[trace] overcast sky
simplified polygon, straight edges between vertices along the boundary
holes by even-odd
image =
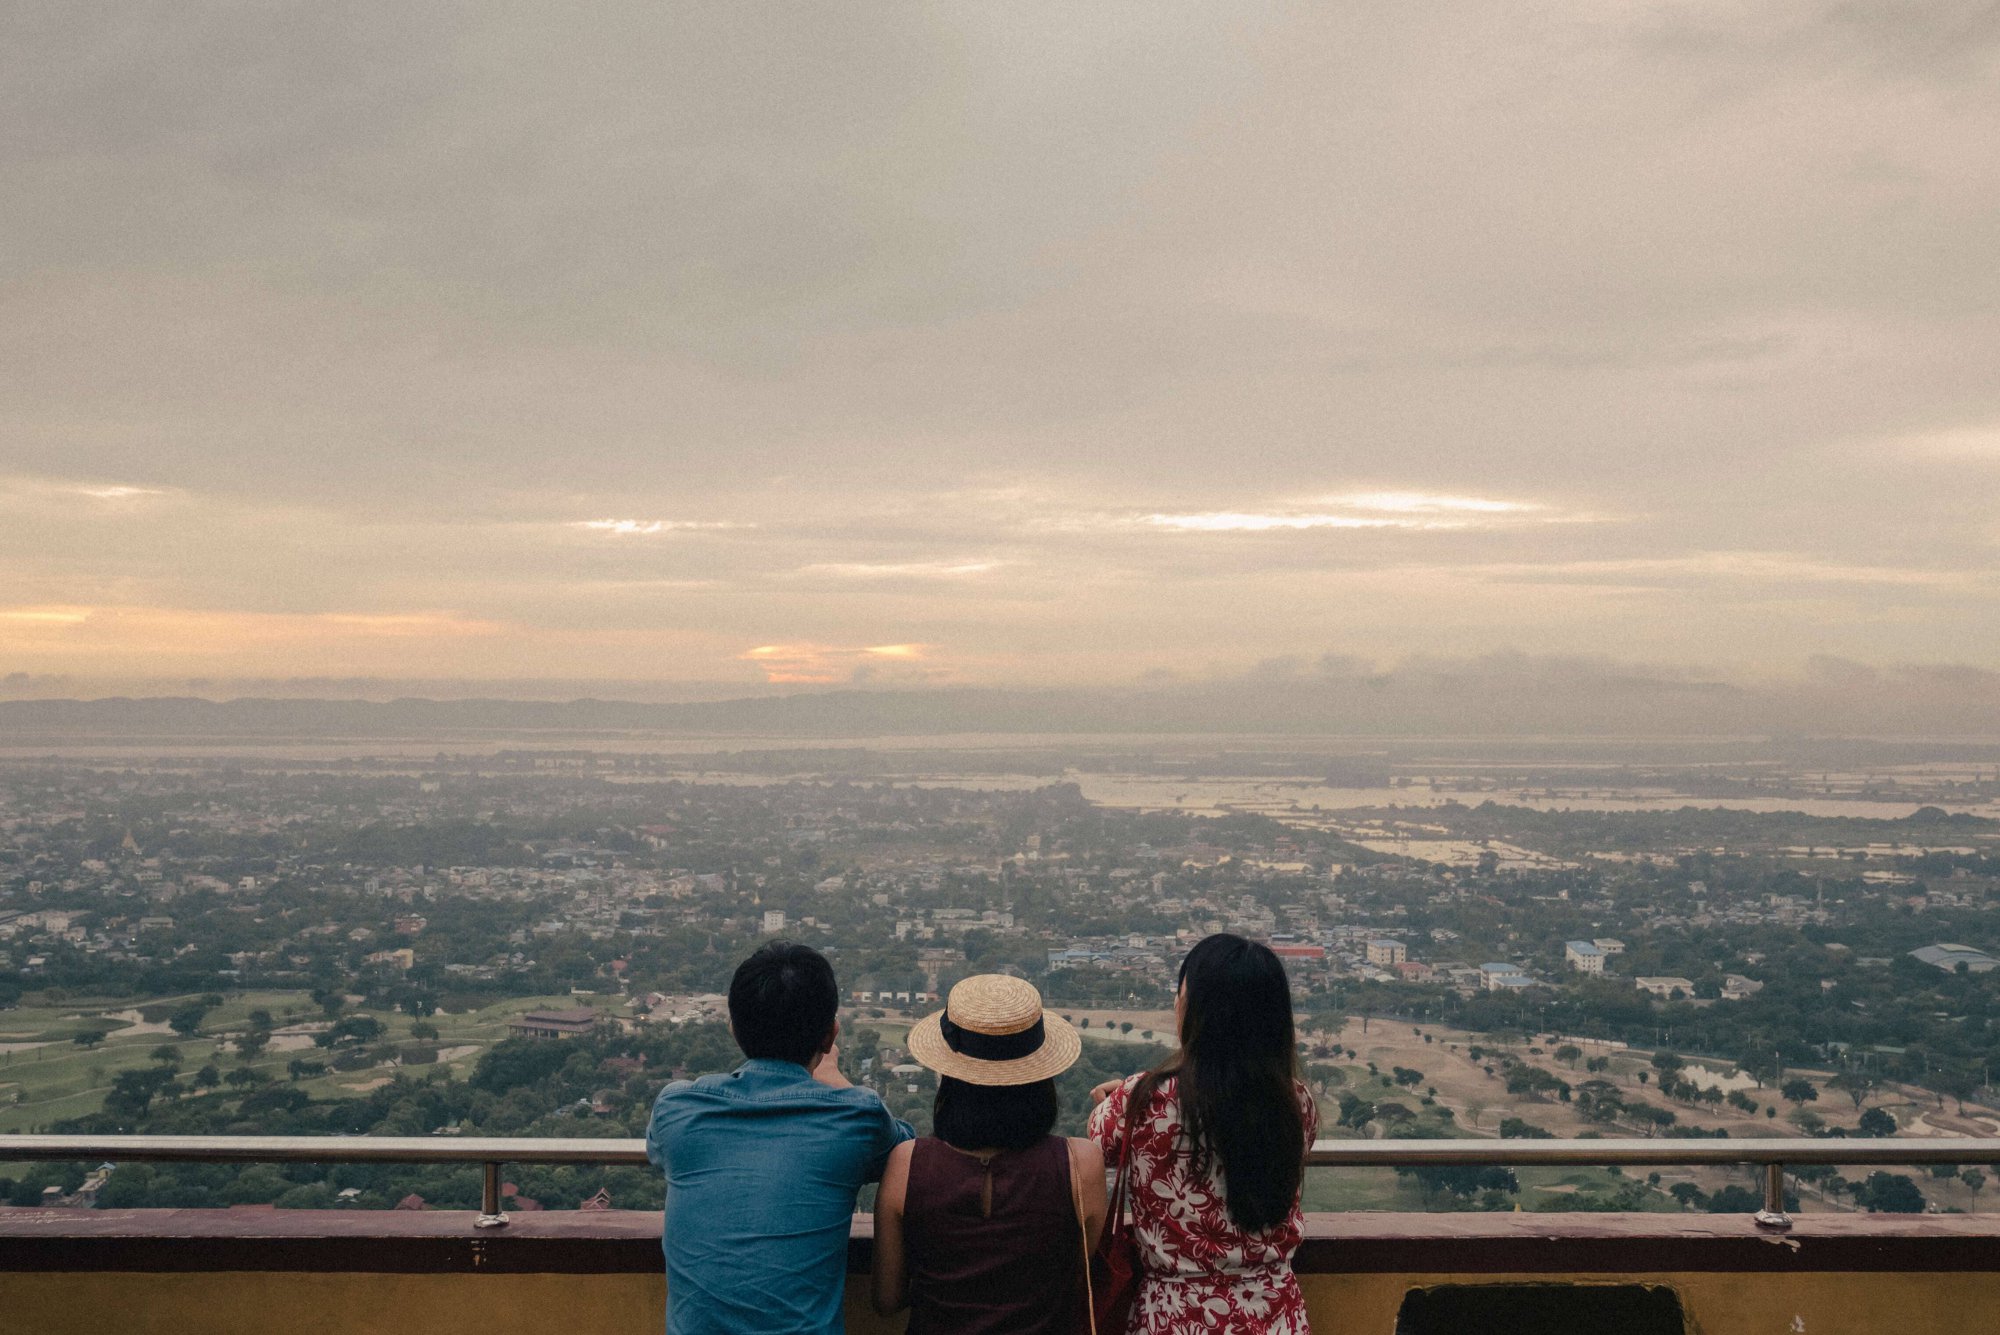
[[[1109,683],[1249,672],[1260,660],[1581,653],[1751,678],[1793,673],[1814,658],[2000,666],[2000,4],[1950,0],[1258,4],[498,3],[18,3],[0,13],[0,672],[41,679],[320,677]]]

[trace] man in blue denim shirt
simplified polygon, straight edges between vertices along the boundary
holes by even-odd
[[[668,1284],[667,1335],[841,1335],[848,1240],[858,1189],[879,1178],[891,1148],[915,1134],[870,1091],[853,1087],[837,1070],[837,984],[826,958],[806,946],[773,941],[738,967],[729,992],[730,1030],[749,1060],[730,1073],[668,1084],[655,1102],[648,1137],[648,1156],[667,1176],[664,1242]]]

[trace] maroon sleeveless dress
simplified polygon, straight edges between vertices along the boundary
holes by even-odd
[[[1081,1231],[1070,1187],[1068,1148],[1062,1137],[1050,1136],[1026,1150],[1001,1152],[985,1163],[930,1136],[914,1143],[904,1207],[910,1314],[906,1335],[1079,1335],[1088,1328]]]

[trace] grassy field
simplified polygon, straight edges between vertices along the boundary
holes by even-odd
[[[1443,1207],[1443,1201],[1428,1202],[1419,1184],[1386,1168],[1319,1168],[1308,1170],[1302,1192],[1302,1207],[1309,1211],[1390,1211],[1419,1212]],[[1602,1168],[1521,1168],[1514,1170],[1521,1189],[1514,1199],[1521,1210],[1563,1210],[1579,1195],[1610,1195],[1622,1184],[1620,1179]],[[1679,1208],[1671,1198],[1650,1192],[1643,1204],[1644,1210],[1672,1212]]]
[[[160,1046],[177,1048],[183,1080],[210,1062],[225,1075],[246,1065],[277,1081],[287,1081],[290,1061],[326,1057],[304,1037],[280,1034],[267,1051],[245,1064],[230,1045],[255,1009],[269,1011],[278,1029],[322,1020],[320,1009],[301,991],[252,991],[226,994],[192,1037],[173,1034],[163,1016],[196,996],[148,999],[70,997],[54,1000],[33,996],[0,1013],[0,1134],[28,1132],[98,1111],[120,1071],[148,1066]],[[1340,1034],[1308,1036],[1310,1042],[1335,1042],[1355,1051],[1357,1058],[1313,1061],[1313,1070],[1329,1082],[1320,1091],[1321,1135],[1333,1135],[1340,1094],[1353,1093],[1374,1103],[1393,1098],[1410,1109],[1418,1125],[1437,1123],[1447,1135],[1494,1136],[1502,1115],[1517,1114],[1559,1136],[1597,1130],[1565,1103],[1507,1095],[1491,1054],[1471,1057],[1479,1036],[1427,1026],[1378,1020],[1349,1022]],[[352,1097],[400,1074],[416,1079],[468,1075],[485,1049],[507,1037],[509,1022],[530,1009],[565,1009],[592,1003],[609,1010],[619,999],[564,996],[511,998],[475,1011],[429,1016],[443,1060],[406,1067],[388,1064],[315,1076],[296,1086],[318,1101]],[[1309,1210],[1425,1210],[1421,1188],[1386,1169],[1315,1169],[1307,1175],[1304,1196]],[[1612,1195],[1620,1179],[1602,1168],[1517,1169],[1519,1209],[1563,1209],[1566,1198]],[[1725,1128],[1733,1139],[1790,1134],[1789,1122],[1722,1109],[1672,1105],[1684,1122]],[[1658,1090],[1639,1083],[1649,1054],[1597,1048],[1610,1062],[1604,1075],[1630,1096],[1660,1104]],[[1978,1193],[1958,1181],[1935,1182],[1917,1173],[1922,1190],[1941,1207],[1969,1210],[1988,1209],[1999,1192]],[[1919,1120],[1926,1110],[1910,1091],[1888,1087],[1871,1096],[1870,1105],[1887,1107],[1914,1134],[1936,1133]],[[911,1016],[894,1013],[879,1018],[849,1011],[843,1021],[850,1029],[873,1028],[886,1045],[905,1043]],[[1746,1175],[1726,1169],[1666,1170],[1661,1186],[1689,1180],[1708,1192],[1728,1184],[1751,1185]],[[362,1008],[383,1026],[382,1043],[411,1042],[412,1016]],[[1828,1097],[1817,1106],[1837,1125],[1857,1116],[1847,1100]],[[1517,1045],[1515,1053],[1571,1080],[1584,1074]],[[1419,1088],[1397,1088],[1385,1078],[1398,1065],[1422,1071]],[[1093,1016],[1091,1039],[1105,1039],[1104,1026],[1120,1019],[1107,1013]],[[1675,1210],[1673,1199],[1657,1191],[1644,1202],[1647,1209]],[[1805,1210],[1840,1209],[1844,1201],[1822,1201],[1809,1190]],[[93,1030],[106,1036],[90,1048],[72,1040]],[[1137,1025],[1162,1019],[1149,1013],[1130,1017]],[[1435,1107],[1420,1103],[1433,1090]]]
[[[99,1110],[111,1083],[122,1070],[150,1065],[154,1050],[166,1044],[178,1048],[183,1077],[211,1061],[225,1074],[245,1064],[278,1080],[286,1080],[290,1061],[323,1057],[321,1050],[281,1036],[271,1048],[246,1064],[231,1050],[226,1036],[245,1030],[252,1010],[268,1010],[279,1028],[322,1018],[320,1011],[302,991],[250,991],[225,995],[224,1003],[207,1014],[197,1035],[187,1038],[139,1018],[130,999],[71,997],[54,1003],[34,1000],[0,1012],[0,1046],[16,1049],[0,1052],[0,1133],[27,1132]],[[507,1023],[527,1009],[576,1007],[590,999],[562,996],[512,998],[476,1011],[431,1016],[441,1052],[463,1048],[448,1061],[406,1068],[381,1067],[330,1073],[301,1082],[298,1087],[317,1099],[348,1098],[401,1069],[418,1078],[448,1070],[464,1077],[486,1048],[507,1036]],[[350,1013],[370,1015],[384,1025],[384,1041],[409,1042],[412,1016],[364,1008]],[[104,1039],[88,1049],[73,1042],[76,1034],[93,1030],[109,1030]],[[195,996],[149,999],[146,1008],[169,1007],[195,1000]]]

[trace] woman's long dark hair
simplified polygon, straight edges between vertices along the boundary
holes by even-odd
[[[1183,961],[1179,978],[1185,993],[1179,1052],[1145,1076],[1132,1094],[1142,1108],[1160,1079],[1176,1077],[1182,1123],[1193,1148],[1195,1172],[1205,1172],[1211,1159],[1220,1168],[1231,1218],[1246,1232],[1259,1232],[1282,1222],[1294,1207],[1302,1179],[1305,1131],[1296,1088],[1296,1050],[1290,991],[1283,965],[1268,947],[1231,934],[1217,934],[1200,941]]]
[[[1017,1150],[1033,1147],[1051,1133],[1059,1115],[1059,1101],[1053,1078],[1016,1086],[984,1086],[941,1075],[934,1103],[933,1134],[954,1147],[969,1151],[990,1149]]]

